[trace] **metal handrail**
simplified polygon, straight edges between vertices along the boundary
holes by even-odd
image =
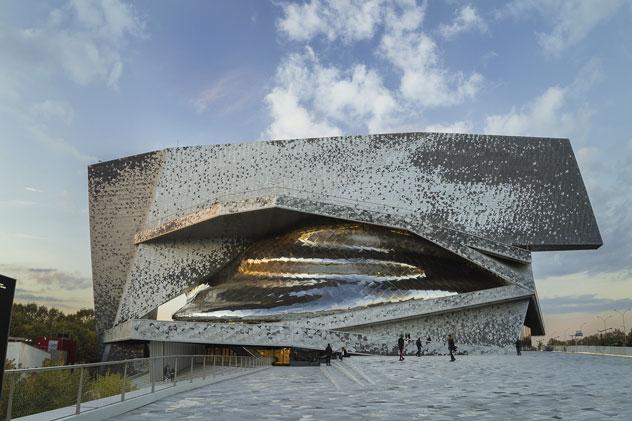
[[[154,359],[175,358],[207,357],[220,356],[213,354],[180,354],[176,355],[169,355],[120,360],[95,363],[87,363],[66,365],[43,367],[27,368],[9,369],[5,370],[5,374],[16,373],[20,374],[61,370],[65,369],[70,370],[84,368],[98,367],[116,365],[128,363],[146,361]],[[257,358],[264,358],[262,357],[254,357]]]
[[[9,384],[9,390],[6,413],[2,420],[11,420],[16,392],[16,383],[25,376],[54,371],[71,370],[79,370],[79,381],[76,387],[74,402],[71,406],[63,407],[67,409],[63,414],[57,413],[57,418],[64,418],[72,412],[76,415],[82,413],[82,406],[84,397],[84,387],[89,384],[90,379],[86,377],[87,369],[106,367],[116,365],[123,366],[120,392],[90,400],[100,407],[105,407],[126,400],[126,393],[136,390],[144,395],[156,393],[156,384],[168,381],[169,387],[175,387],[179,379],[188,379],[191,384],[194,378],[200,378],[204,380],[214,374],[208,372],[209,367],[221,367],[247,369],[255,369],[271,365],[272,359],[268,357],[246,356],[231,356],[211,354],[176,354],[123,360],[62,366],[11,369],[5,371],[5,379]],[[147,363],[146,371],[149,381],[144,388],[128,390],[127,385],[136,378],[135,370],[132,365],[138,363]],[[156,376],[156,370],[165,370],[160,365],[156,365],[156,361],[164,363],[165,360],[175,360],[174,366],[167,377],[162,373]],[[178,362],[182,359],[190,360],[190,366],[178,369]],[[193,370],[197,359],[202,359],[202,370],[197,372]],[[120,396],[120,401],[107,401],[96,404],[99,399],[108,398]],[[50,408],[55,412],[63,408]],[[40,412],[21,415],[33,415]]]

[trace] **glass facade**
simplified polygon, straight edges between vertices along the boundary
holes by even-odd
[[[333,311],[412,299],[429,299],[505,285],[503,280],[491,273],[430,242],[404,231],[359,223],[341,222],[304,226],[274,237],[257,241],[231,263],[193,290],[188,303],[173,316],[177,320],[277,320],[288,314]]]

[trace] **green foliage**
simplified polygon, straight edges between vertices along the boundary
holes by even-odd
[[[553,338],[549,339],[547,346],[565,346],[576,345],[599,346],[632,346],[632,329],[627,333],[624,339],[624,334],[622,330],[618,329],[608,331],[604,334],[597,334],[583,337],[580,339],[560,340]]]
[[[17,375],[12,373],[5,377],[0,404],[0,419],[5,419],[9,394],[10,382],[14,382],[14,393],[12,411],[12,417],[14,418],[74,405],[76,404],[79,384],[81,377],[81,370],[76,368]],[[137,389],[128,379],[124,380],[121,374],[109,371],[104,374],[99,374],[98,370],[91,373],[89,369],[84,369],[82,402],[120,394],[123,388],[127,392]],[[45,366],[53,365],[49,362]]]
[[[81,368],[67,368],[58,370],[23,374],[7,373],[2,384],[2,394],[0,402],[0,420],[5,419],[11,381],[14,388],[12,414],[14,418],[51,410],[76,404],[81,374]],[[33,304],[19,304],[15,303],[12,310],[10,336],[27,338],[33,341],[39,336],[56,336],[65,333],[77,342],[77,360],[80,364],[98,361],[94,310],[82,309],[73,314],[66,314],[57,309]],[[82,402],[120,394],[123,389],[127,392],[137,389],[135,385],[119,373],[108,370],[104,372],[96,368],[83,369]],[[62,364],[58,362],[45,361],[44,366],[53,366]],[[12,364],[5,362],[5,369],[15,368]]]
[[[120,374],[109,372],[102,376],[100,374],[94,381],[89,384],[84,395],[86,400],[94,400],[119,394],[124,387],[126,393],[136,389],[136,387],[127,379],[124,380]]]
[[[98,360],[94,309],[82,309],[73,314],[65,314],[58,309],[32,304],[22,304],[14,303],[12,310],[10,336],[27,338],[34,341],[39,336],[55,336],[59,334],[69,334],[77,343],[77,362],[82,363],[96,362]]]

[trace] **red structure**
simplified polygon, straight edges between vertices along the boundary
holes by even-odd
[[[70,364],[76,364],[76,352],[77,346],[76,341],[65,335],[59,335],[55,337],[40,336],[36,338],[35,346],[39,349],[43,350],[51,354],[52,360],[57,361],[61,360],[65,365]]]

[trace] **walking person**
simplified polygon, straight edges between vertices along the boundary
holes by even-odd
[[[325,350],[326,365],[329,366],[331,365],[331,359],[333,352],[331,345],[330,346],[329,342]]]
[[[452,336],[453,335],[448,335],[448,344],[449,354],[451,358],[450,362],[456,361],[454,354],[457,350],[457,347],[455,346],[455,342]]]
[[[518,356],[520,356],[521,355],[522,343],[520,339],[521,338],[518,338],[515,343],[516,351]]]
[[[422,344],[420,337],[418,337],[417,341],[416,339],[417,353],[417,357],[419,357],[421,356],[421,352]]]
[[[404,336],[405,335],[401,334],[398,340],[399,356],[399,361],[404,361],[404,347],[405,345]]]

